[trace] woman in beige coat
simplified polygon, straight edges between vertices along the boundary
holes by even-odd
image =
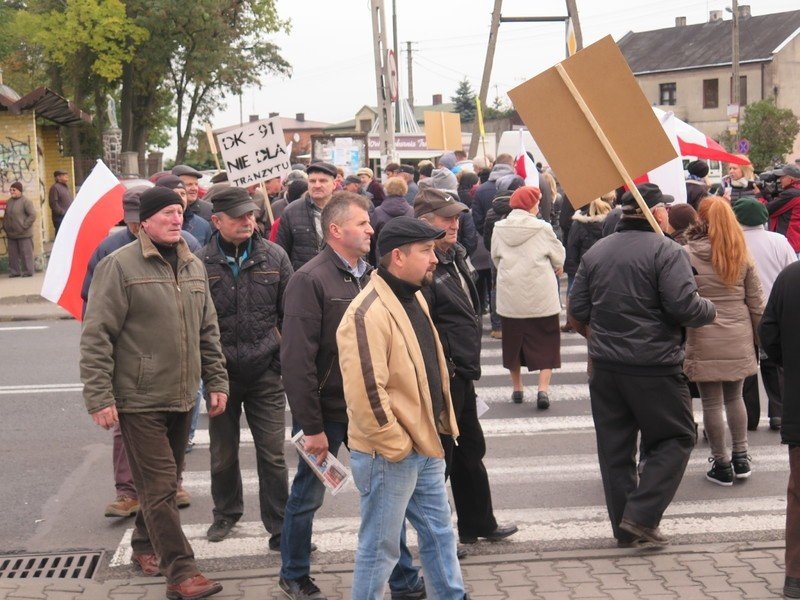
[[[537,398],[537,409],[549,409],[549,383],[553,368],[560,368],[560,334],[559,319],[561,308],[556,277],[562,273],[565,255],[564,247],[557,239],[550,224],[536,217],[539,207],[540,189],[532,187],[521,187],[514,191],[509,201],[512,210],[506,218],[496,223],[491,242],[491,257],[497,269],[497,313],[501,316],[503,366],[509,369],[513,387],[512,399],[516,404],[523,401],[521,367],[526,366],[529,371],[540,371]]]
[[[684,372],[690,380],[698,384],[703,407],[704,428],[711,448],[713,465],[705,477],[711,482],[725,486],[732,486],[734,478],[740,479],[750,477],[747,434],[747,418],[742,392],[743,380],[758,371],[755,356],[756,332],[764,307],[764,297],[754,263],[747,249],[741,229],[728,202],[723,198],[713,196],[700,200],[699,223],[687,232],[687,251],[696,274],[696,281],[700,295],[712,301],[717,309],[717,318],[712,324],[699,328],[688,328]],[[724,407],[732,442],[732,455],[726,454]]]

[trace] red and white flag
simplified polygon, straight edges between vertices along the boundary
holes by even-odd
[[[80,294],[90,258],[97,247],[107,236],[111,228],[123,218],[122,198],[125,188],[102,161],[98,160],[95,167],[85,181],[63,220],[53,246],[40,295],[63,307],[78,320],[82,319],[83,301]]]
[[[679,155],[684,156],[692,156],[708,160],[716,160],[727,163],[731,163],[744,165],[749,164],[748,160],[727,152],[720,144],[696,128],[672,115],[679,148]],[[663,121],[663,117],[669,113],[653,106],[653,110],[658,118]]]
[[[676,119],[673,114],[664,112],[659,118],[661,125],[679,156],[642,176],[635,180],[636,184],[648,182],[658,185],[662,193],[673,196],[675,204],[686,203],[687,197],[684,170],[680,156],[679,141],[676,131]]]
[[[520,136],[520,149],[515,161],[515,171],[525,182],[525,186],[527,186],[539,188],[539,173],[533,161],[527,153],[524,145],[523,130],[519,130]]]

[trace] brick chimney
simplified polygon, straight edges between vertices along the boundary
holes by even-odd
[[[296,113],[296,120],[302,122],[306,121],[305,120],[305,116],[304,113]]]
[[[721,10],[714,10],[709,12],[709,23],[723,20],[723,11]]]
[[[739,18],[747,18],[751,17],[751,9],[750,5],[738,5],[738,14]]]
[[[687,18],[684,16],[680,16],[675,18],[675,26],[678,27],[682,27],[687,25]]]
[[[443,104],[443,98],[442,94],[434,94],[432,97],[432,103],[434,106]]]

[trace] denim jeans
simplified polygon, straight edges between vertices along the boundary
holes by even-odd
[[[428,597],[440,600],[461,600],[465,595],[464,586],[456,551],[455,535],[452,527],[444,477],[445,460],[418,455],[414,450],[406,459],[393,463],[380,456],[351,451],[351,465],[354,481],[360,493],[361,523],[353,578],[352,599],[357,600],[383,600],[386,583],[401,554],[399,540],[406,517],[418,532],[420,560],[424,571]]]
[[[494,331],[501,331],[501,322],[500,317],[496,312],[497,274],[496,268],[492,267],[491,271],[492,277],[492,287],[490,293],[490,317],[491,329]]]
[[[310,548],[314,513],[322,506],[325,493],[325,487],[304,460],[298,456],[298,468],[292,483],[289,499],[286,505],[281,542],[281,554],[282,564],[280,575],[283,579],[297,579],[310,574]],[[419,567],[412,567],[412,557],[405,542],[405,527],[396,535],[401,549],[390,568],[394,567],[390,580],[391,591],[399,592],[418,589],[419,585]],[[322,426],[328,439],[329,451],[336,456],[342,444],[346,442],[347,424],[325,421]],[[296,434],[302,428],[293,420],[292,434]]]
[[[201,408],[201,403],[204,402],[204,385],[201,379],[195,400],[195,404],[193,409],[188,441],[193,442],[196,429]]]

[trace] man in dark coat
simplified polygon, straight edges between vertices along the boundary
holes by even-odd
[[[270,535],[269,548],[279,550],[285,505],[288,495],[288,478],[284,455],[285,423],[285,398],[279,359],[284,291],[293,272],[288,256],[281,247],[262,238],[257,229],[256,215],[260,209],[244,188],[230,187],[214,195],[212,223],[218,231],[197,255],[205,263],[212,298],[216,308],[220,330],[220,337],[230,384],[230,392],[226,412],[209,422],[211,466],[211,488],[214,520],[207,533],[208,541],[217,542],[225,538],[243,514],[243,491],[239,460],[240,418],[243,409],[254,441],[259,482],[259,500],[262,523]]]
[[[613,533],[620,547],[632,547],[644,542],[661,546],[670,542],[659,530],[659,524],[680,483],[696,439],[690,395],[682,369],[684,358],[682,327],[700,327],[713,321],[717,313],[710,301],[699,296],[687,255],[675,241],[654,232],[629,191],[622,196],[623,216],[616,233],[597,242],[581,259],[569,300],[569,316],[580,325],[592,325],[587,350],[594,366],[590,379],[590,395],[597,440],[598,456]],[[657,185],[647,183],[637,186],[650,209],[663,203],[664,197]],[[638,470],[634,458],[640,433],[642,458]]]
[[[482,460],[486,451],[485,440],[478,416],[474,382],[481,376],[480,361],[482,322],[480,315],[480,299],[466,262],[467,252],[457,241],[460,214],[468,213],[468,208],[445,192],[429,188],[419,192],[414,205],[415,216],[446,232],[445,237],[436,240],[435,252],[438,262],[431,285],[422,288],[447,361],[452,371],[450,387],[453,406],[459,431],[458,445],[454,444],[451,436],[441,436],[445,452],[446,468],[445,477],[449,475],[458,517],[459,540],[466,545],[476,543],[479,537],[494,541],[505,539],[518,531],[515,524],[499,526],[494,515],[487,471]]]
[[[74,198],[71,190],[68,185],[69,175],[65,171],[57,170],[54,173],[55,182],[50,188],[48,195],[49,205],[51,210],[53,225],[57,235],[62,221]]]
[[[788,445],[790,474],[787,492],[786,546],[784,595],[791,598],[800,598],[800,314],[796,308],[800,302],[800,261],[785,268],[776,278],[759,327],[759,337],[762,349],[772,361],[783,367],[784,378],[783,412],[781,426],[782,442]]]
[[[36,219],[36,211],[32,201],[23,195],[23,185],[19,182],[13,182],[10,186],[9,192],[10,196],[6,206],[3,228],[6,233],[8,249],[9,271],[10,277],[30,277],[34,275],[33,236],[33,226]]]

